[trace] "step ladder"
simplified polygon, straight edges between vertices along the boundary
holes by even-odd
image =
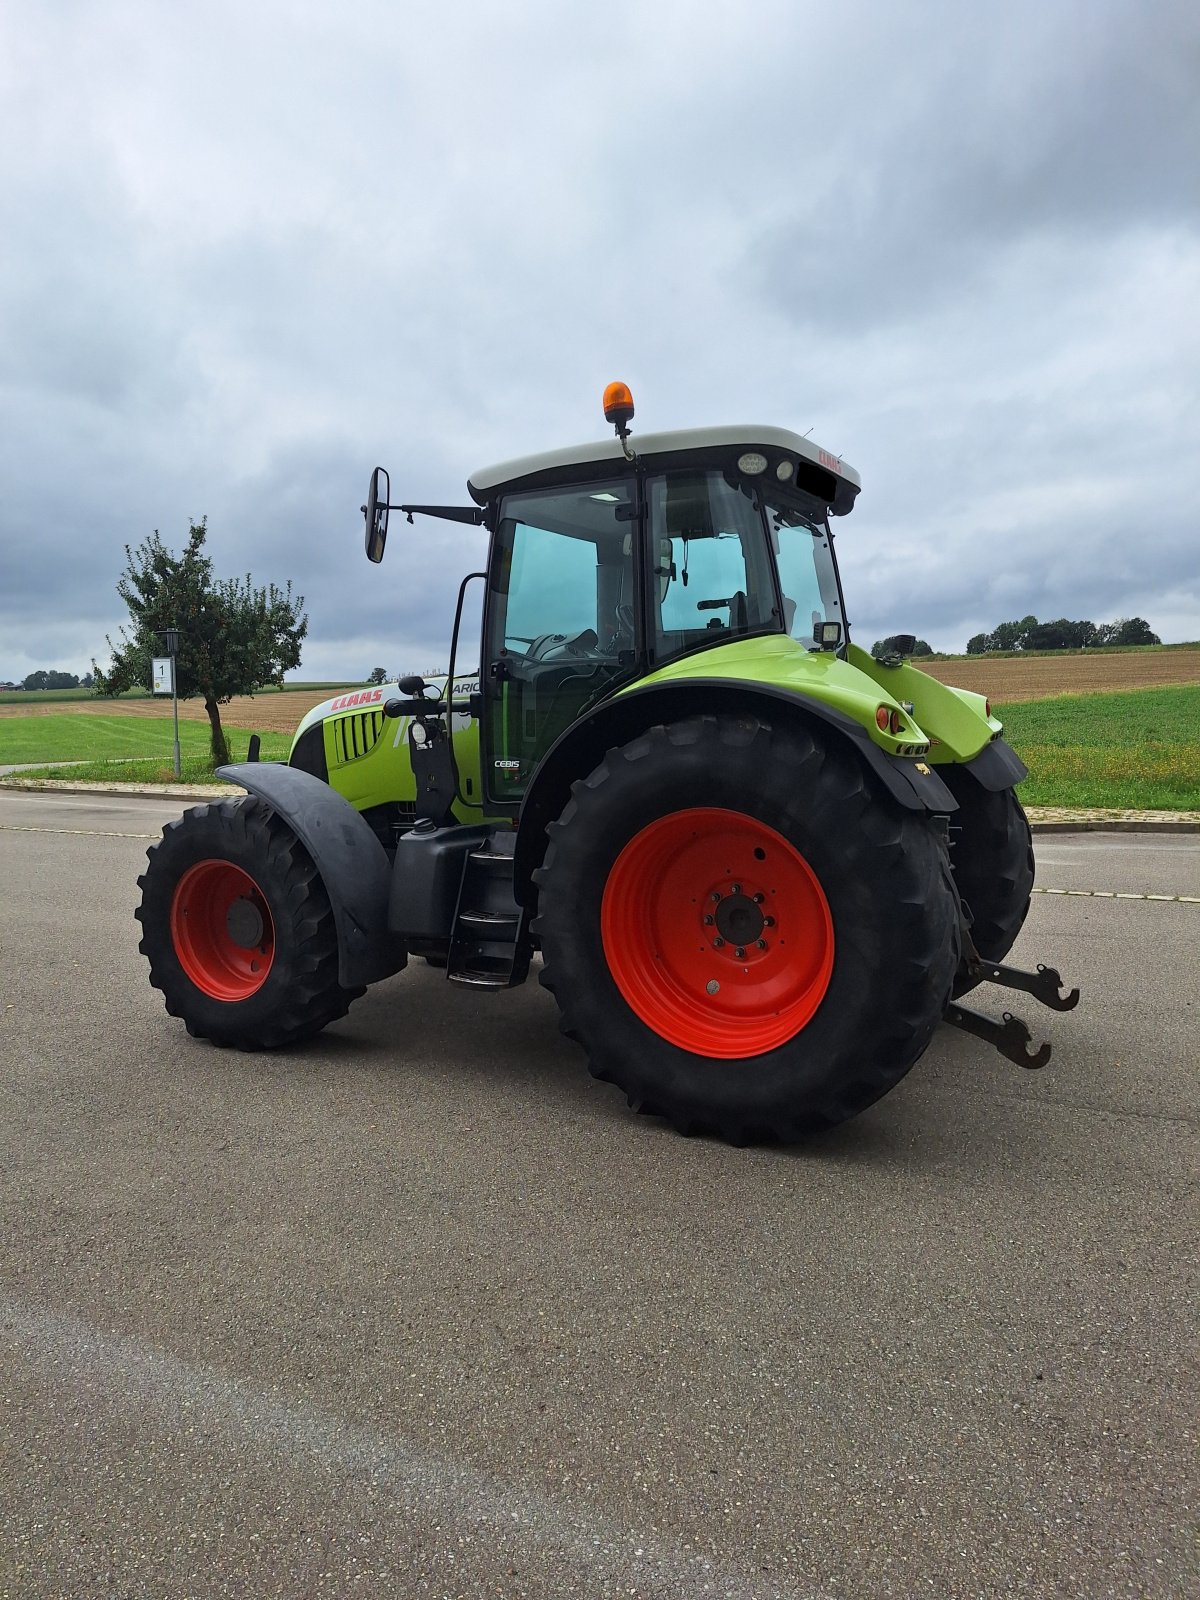
[[[526,928],[526,915],[515,899],[513,878],[516,835],[511,831],[499,831],[467,853],[448,957],[447,979],[463,986],[486,989],[504,989],[525,982],[530,962],[530,946]]]

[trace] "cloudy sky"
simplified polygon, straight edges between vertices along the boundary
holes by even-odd
[[[217,573],[296,582],[311,618],[301,677],[335,678],[444,660],[456,579],[483,554],[471,529],[396,521],[383,567],[365,563],[358,509],[375,462],[390,466],[395,497],[462,502],[467,473],[496,459],[604,435],[599,395],[612,377],[631,383],[640,429],[748,421],[789,426],[847,457],[865,488],[838,541],[852,620],[862,641],[906,627],[946,650],[1008,616],[1146,617],[1165,640],[1200,638],[1200,11],[1192,0],[1004,0],[1004,4],[669,0],[606,6],[479,0],[203,0],[12,0],[0,25],[0,680],[50,666],[82,673],[124,616],[114,590],[124,550],[157,528],[175,546],[205,513]]]

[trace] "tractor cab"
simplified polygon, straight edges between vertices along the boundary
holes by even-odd
[[[753,636],[787,636],[799,651],[846,653],[848,637],[828,518],[849,512],[860,487],[858,475],[837,457],[789,431],[771,427],[731,426],[650,434],[629,442],[632,399],[624,385],[609,385],[604,405],[617,437],[510,461],[473,473],[468,484],[474,508],[404,506],[397,509],[482,522],[492,532],[484,611],[481,684],[483,779],[487,798],[503,807],[520,803],[531,774],[558,738],[598,703],[666,663]],[[386,534],[386,478],[376,474],[367,508],[367,554],[378,561]]]

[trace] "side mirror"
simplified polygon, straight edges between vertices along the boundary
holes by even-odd
[[[390,477],[385,469],[377,467],[372,474],[367,502],[361,509],[365,518],[365,547],[367,558],[375,564],[382,561],[386,543],[390,494]]]

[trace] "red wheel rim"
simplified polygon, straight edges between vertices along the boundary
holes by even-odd
[[[184,974],[205,994],[222,1001],[241,1001],[255,994],[265,982],[274,960],[274,928],[269,908],[254,879],[236,865],[213,858],[193,865],[178,881],[171,904],[170,923],[173,945]]]
[[[717,808],[694,808],[670,814],[644,827],[622,850],[608,875],[601,906],[601,931],[608,967],[624,999],[643,1022],[672,1044],[697,1054],[725,1060],[762,1054],[792,1038],[813,1018],[828,988],[835,954],[832,918],[818,879],[800,853],[777,831],[744,814]]]

